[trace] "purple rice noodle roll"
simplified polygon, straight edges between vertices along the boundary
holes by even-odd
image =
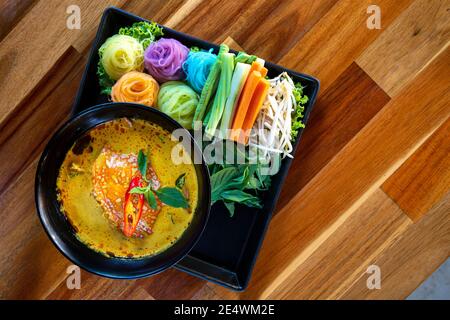
[[[151,76],[152,75],[158,82],[164,82],[174,80],[183,80],[185,77],[182,66],[189,53],[189,49],[178,41],[174,39],[162,38],[161,39],[150,44],[144,52],[144,63],[145,67]]]

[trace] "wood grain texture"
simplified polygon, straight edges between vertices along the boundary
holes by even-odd
[[[81,272],[80,282],[82,285],[80,289],[68,289],[66,281],[62,281],[60,284],[47,298],[52,300],[59,299],[70,300],[68,299],[81,300],[97,299],[110,300],[153,300],[154,298],[144,289],[136,284],[137,280],[113,280],[104,278],[100,278],[84,271]]]
[[[0,89],[0,124],[18,107],[22,99],[26,98],[52,67],[64,54],[72,44],[81,50],[89,43],[106,3],[115,4],[119,1],[94,1],[83,0],[78,2],[79,6],[83,7],[84,13],[89,12],[82,21],[84,31],[66,29],[67,6],[74,3],[69,0],[56,2],[50,7],[46,1],[40,1],[32,8],[6,37],[2,40],[0,48],[0,78],[2,82]]]
[[[39,156],[43,149],[43,145],[53,131],[68,117],[72,103],[66,96],[75,96],[83,70],[77,67],[85,62],[74,49],[69,49],[55,66],[50,76],[43,79],[31,95],[20,104],[10,121],[4,123],[0,128],[2,134],[0,138],[0,194],[5,190],[24,167]]]
[[[205,287],[206,282],[174,269],[170,269],[162,273],[158,274],[150,278],[134,280],[117,280],[102,278],[83,271],[81,275],[81,289],[77,290],[68,289],[65,280],[60,282],[56,289],[45,298],[52,299],[112,299],[116,300],[121,299],[158,299],[162,300],[181,299],[212,299],[216,296],[212,290]]]
[[[450,192],[438,203],[433,207],[427,215],[417,223],[413,224],[398,240],[396,243],[389,247],[372,260],[367,262],[367,265],[376,265],[380,267],[382,280],[381,281],[381,290],[369,290],[366,285],[366,277],[362,277],[355,282],[340,298],[345,299],[404,299],[437,268],[448,259],[450,252]]]
[[[244,51],[244,50],[233,38],[229,37],[228,37],[222,42],[224,43],[230,47],[232,49],[238,51]]]
[[[444,121],[449,117],[449,74],[448,24],[443,9],[449,1],[377,0],[382,12],[382,30],[366,29],[367,7],[372,1],[330,0],[259,0],[244,2],[193,0],[117,1],[77,1],[82,14],[82,30],[68,30],[65,25],[69,1],[60,1],[49,7],[47,0],[27,0],[15,3],[8,0],[0,3],[0,180],[0,298],[32,299],[213,299],[272,298],[404,298],[426,278],[449,254],[449,194],[445,194],[446,169]],[[282,193],[277,214],[273,220],[249,287],[245,293],[236,293],[173,269],[147,279],[120,281],[101,278],[82,271],[81,290],[67,290],[66,283],[68,262],[54,247],[41,227],[35,211],[33,186],[37,160],[46,142],[62,121],[68,117],[90,46],[102,12],[108,5],[117,5],[133,13],[210,41],[220,42],[226,40],[232,46],[291,68],[318,76],[322,84],[322,89]],[[382,268],[382,290],[368,291],[365,285],[367,264],[376,263]],[[410,214],[416,203],[423,217],[414,224],[403,211]],[[383,182],[396,181],[394,191]],[[420,183],[427,191],[427,195],[417,192]]]
[[[285,206],[278,213],[272,221],[257,262],[249,290],[242,296],[247,297],[272,298],[276,297],[277,287],[284,285],[288,277],[298,272],[302,257],[300,253],[305,250],[309,250],[308,246],[338,219],[345,221],[345,212],[372,188],[379,187],[386,177],[396,170],[407,155],[417,149],[417,142],[431,134],[450,115],[450,84],[446,76],[450,69],[450,50],[446,50],[422,73],[408,86],[402,91],[398,98],[389,102],[322,171]]]
[[[198,291],[203,287],[206,281],[200,279],[172,268],[162,273],[156,275],[150,278],[139,280],[139,284],[146,290],[156,299],[170,300],[173,299],[192,299]]]
[[[123,9],[147,19],[172,27],[175,27],[190,11],[194,10],[196,5],[198,5],[198,0],[157,0],[155,1],[128,1],[124,4]]]
[[[369,16],[366,12],[372,1],[368,0],[361,1],[343,0],[334,5],[325,16],[301,39],[297,43],[279,62],[286,67],[315,76],[320,79],[322,91],[327,89],[340,74],[381,34],[382,30],[371,30],[366,27],[366,21]],[[392,22],[412,1],[404,0],[397,1],[383,0],[376,2],[383,14],[382,27],[387,28]]]
[[[398,204],[413,221],[417,221],[445,195],[450,191],[450,119],[447,120],[404,164],[382,185],[383,190]]]
[[[283,188],[277,208],[283,208],[290,200],[298,192],[350,141],[383,107],[390,99],[366,73],[353,62],[342,74],[320,97],[308,122],[308,128],[305,132],[295,155],[295,160],[290,169],[286,182],[289,188]]]
[[[198,6],[196,10],[187,15],[184,19],[177,24],[177,30],[185,32],[208,41],[221,42],[228,36],[235,37],[228,32],[229,27],[238,16],[245,12],[249,4],[246,2],[239,2],[216,0],[210,0],[207,5]],[[257,3],[260,1],[254,1]]]
[[[248,51],[270,61],[278,61],[282,55],[286,52],[335,4],[337,0],[322,0],[313,2],[306,0],[287,1],[259,0],[248,2],[236,2],[211,0],[206,7],[204,3],[186,16],[184,20],[177,24],[177,29],[210,41],[223,42],[229,35]]]
[[[401,14],[398,19],[369,46],[356,61],[391,97],[398,93],[404,85],[410,81],[437,55],[450,44],[450,0],[417,0]],[[384,19],[384,11],[381,15]]]
[[[33,0],[24,0],[20,1],[12,0],[3,0],[0,4],[0,42],[4,38],[9,31],[13,28],[18,21],[20,21],[23,16],[37,1]]]
[[[357,279],[365,274],[367,262],[384,249],[390,246],[412,223],[403,213],[399,207],[385,194],[380,189],[376,189],[351,215],[346,222],[335,230],[320,247],[299,266],[299,272],[294,274],[290,277],[272,294],[281,299],[333,299],[338,297]]]
[[[317,1],[301,0],[294,1],[252,1],[252,3],[228,28],[228,33],[249,52],[257,55],[266,60],[276,62],[294,46],[296,42],[304,36],[338,0],[321,0]]]
[[[208,284],[204,284],[204,286],[190,299],[193,300],[217,300],[224,299],[219,295],[217,294],[215,290],[211,288]]]
[[[0,198],[2,225],[0,236],[0,258],[2,262],[0,266],[0,299],[40,299],[49,294],[66,276],[65,271],[70,262],[64,258],[51,242],[45,233],[36,214],[33,195],[34,191],[34,176],[36,171],[37,161],[35,161],[21,173],[16,181]],[[21,189],[21,193],[16,192]]]
[[[0,204],[2,209],[0,216],[3,222],[0,232],[1,260],[0,273],[4,282],[0,281],[1,293],[4,298],[42,298],[66,276],[64,271],[69,262],[59,253],[47,237],[41,226],[35,211],[34,196],[34,177],[36,170],[37,160],[48,138],[67,117],[70,112],[72,101],[67,99],[67,95],[74,96],[81,77],[81,69],[72,67],[81,61],[80,56],[74,51],[70,51],[58,65],[60,66],[49,78],[42,82],[39,89],[27,100],[20,112],[2,128],[0,151],[1,162],[0,166],[1,180]],[[27,284],[32,284],[32,290],[27,289]],[[13,266],[21,265],[20,271]],[[53,261],[50,267],[46,265],[49,261]]]

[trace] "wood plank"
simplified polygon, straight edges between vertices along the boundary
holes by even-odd
[[[28,170],[30,165],[36,162],[50,136],[68,116],[71,108],[71,101],[67,101],[67,95],[74,95],[81,76],[81,71],[77,68],[68,71],[62,67],[49,78],[33,98],[23,106],[22,110],[2,128],[2,138],[0,146],[0,168],[1,184],[0,200],[4,199],[3,194],[17,184],[17,180]],[[10,232],[16,221],[25,216],[16,216],[3,209],[0,213],[3,222],[0,228],[0,235]],[[65,64],[70,67],[72,61],[79,61],[79,54],[68,55]],[[34,194],[29,194],[27,200],[34,203]],[[34,178],[26,183],[33,187]],[[23,202],[18,199],[12,202]],[[48,95],[51,90],[52,95]],[[17,194],[18,198],[22,194]],[[26,216],[32,213],[27,213]]]
[[[9,32],[20,20],[26,13],[38,0],[24,0],[20,1],[12,0],[3,0],[0,4],[0,22],[1,20],[0,29],[0,42]]]
[[[242,293],[240,292],[233,291],[229,289],[214,283],[208,281],[207,286],[212,290],[213,290],[216,295],[220,297],[221,300],[237,300],[241,298],[242,297],[240,297]]]
[[[450,50],[446,50],[419,75],[414,82],[407,86],[397,98],[389,102],[332,161],[275,216],[271,223],[255,268],[249,290],[243,295],[246,297],[273,298],[278,287],[285,284],[286,279],[299,271],[298,267],[304,257],[301,252],[316,249],[317,245],[312,248],[308,246],[329,228],[334,227],[333,222],[345,221],[345,212],[369,191],[380,186],[387,176],[394,172],[406,157],[417,149],[417,142],[429,136],[450,115],[450,85],[446,76],[450,71]]]
[[[280,286],[275,294],[277,298],[286,299],[334,299],[366,271],[366,261],[377,255],[380,251],[392,244],[412,222],[406,217],[398,206],[380,189],[376,189],[361,206],[356,209],[342,226],[338,227],[322,245],[299,266],[299,272],[294,274],[285,281],[286,287]]]
[[[193,298],[198,291],[203,287],[206,281],[192,276],[186,273],[177,270],[172,268],[146,279],[140,279],[137,283],[156,299],[168,300],[189,299]]]
[[[405,162],[382,186],[383,190],[398,204],[413,221],[417,221],[439,201],[450,189],[450,119],[449,119]]]
[[[326,0],[316,1],[312,4],[308,0],[290,1],[260,0],[249,2],[234,3],[227,1],[213,0],[199,5],[181,20],[177,18],[176,30],[189,33],[206,40],[218,43],[222,42],[229,36],[241,44],[246,48],[249,53],[258,55],[265,59],[275,61],[285,52],[289,50],[302,35],[313,26],[324,13],[334,4],[337,0]],[[300,6],[303,10],[297,10]]]
[[[0,166],[2,191],[0,195],[0,215],[2,222],[0,229],[0,256],[3,262],[0,269],[3,281],[0,281],[0,290],[5,298],[41,298],[47,295],[65,276],[65,269],[69,262],[60,254],[47,237],[37,217],[34,201],[34,178],[36,170],[37,160],[50,136],[69,114],[72,102],[67,96],[74,96],[81,77],[82,69],[75,67],[81,60],[80,55],[74,50],[70,50],[60,62],[60,68],[53,70],[51,76],[44,80],[36,92],[23,104],[19,113],[14,113],[10,119],[2,128],[2,135],[0,147],[1,162]],[[28,288],[28,283],[33,283],[33,289]],[[47,261],[52,261],[50,267]]]
[[[322,0],[318,1],[300,0],[295,1],[252,1],[237,17],[227,28],[227,33],[246,48],[247,52],[257,55],[265,60],[277,62],[283,56],[302,38],[338,0]]]
[[[192,12],[197,9],[199,5],[203,3],[203,1],[201,0],[187,0],[176,10],[176,14],[170,15],[166,21],[165,25],[172,28],[176,26],[182,21]]]
[[[222,41],[228,36],[234,36],[227,31],[232,22],[247,9],[249,4],[246,2],[237,2],[217,0],[211,0],[199,6],[176,25],[177,30],[188,33],[192,35],[208,41]]]
[[[81,289],[68,289],[67,286],[66,281],[62,281],[58,287],[49,295],[45,298],[54,300],[59,299],[67,300],[71,299],[78,300],[90,300],[94,299],[99,300],[153,300],[154,298],[145,290],[136,284],[137,280],[115,280],[99,277],[81,270],[80,284],[81,284]]]
[[[203,299],[212,298],[213,292],[207,288],[204,288],[206,282],[174,269],[170,269],[149,278],[134,280],[117,280],[107,279],[93,275],[83,271],[81,279],[81,290],[71,290],[67,289],[65,281],[61,281],[55,290],[50,293],[47,298],[52,299],[133,299],[137,298],[170,300],[175,299]]]
[[[21,101],[31,93],[35,87],[45,76],[52,67],[67,51],[72,44],[81,52],[93,36],[94,30],[98,24],[100,16],[106,4],[121,4],[120,0],[112,1],[98,1],[80,0],[77,4],[81,9],[81,13],[88,12],[90,13],[82,16],[82,30],[70,30],[66,28],[67,6],[74,3],[70,0],[59,1],[50,7],[46,1],[40,1],[33,7],[7,36],[2,40],[0,48],[0,77],[2,81],[0,88],[0,124],[20,105]]]
[[[129,1],[124,4],[123,9],[147,19],[153,21],[172,27],[174,27],[189,13],[194,10],[196,5],[198,5],[198,0],[159,0],[149,2],[141,1]]]
[[[319,98],[314,108],[301,140],[285,183],[287,187],[283,188],[277,207],[282,209],[296,193],[300,190],[344,147],[377,113],[390,99],[366,73],[353,62],[342,74]]]
[[[77,3],[80,8],[82,20],[81,30],[69,30],[71,39],[70,45],[74,47],[79,53],[87,53],[94,38],[102,15],[105,9],[111,6],[121,7],[126,4],[128,0],[121,0],[105,1],[107,0],[93,1],[84,0]],[[69,1],[69,5],[74,3]]]
[[[2,224],[0,230],[0,258],[2,262],[0,266],[0,299],[40,299],[48,295],[66,276],[65,271],[70,262],[64,258],[47,237],[37,216],[34,201],[34,176],[36,171],[37,161],[35,161],[23,172],[15,183],[1,196],[0,201]]]
[[[218,300],[222,299],[206,282],[200,290],[190,299],[192,300]]]
[[[230,47],[232,49],[238,51],[244,51],[244,50],[233,38],[229,37],[228,37],[222,42],[224,43]]]
[[[135,280],[117,280],[107,279],[83,272],[80,290],[68,290],[64,281],[60,282],[56,289],[47,297],[51,299],[55,298],[60,299],[132,299],[138,296],[147,299],[160,299],[164,300],[181,299],[200,299],[208,294],[208,289],[204,289],[205,281],[174,269],[169,269],[161,273],[148,278]]]
[[[399,239],[395,244],[385,250],[371,261],[368,261],[365,267],[373,264],[379,266],[381,271],[381,290],[369,290],[366,285],[366,277],[362,277],[355,282],[340,298],[345,299],[405,299],[421,283],[444,262],[448,259],[450,252],[450,192],[430,210],[419,222],[412,225]]]
[[[450,43],[450,33],[449,14],[450,0],[417,0],[409,7],[393,22],[391,26],[378,37],[362,54],[356,61],[391,97],[397,94],[405,84],[412,80],[430,61]],[[384,11],[381,18],[384,18]]]
[[[42,152],[44,145],[49,136],[69,115],[72,103],[67,97],[74,97],[79,85],[83,69],[78,67],[85,64],[80,55],[73,49],[65,53],[60,61],[52,69],[51,76],[42,80],[32,95],[21,103],[18,110],[11,115],[9,121],[0,126],[2,134],[0,138],[0,194],[13,182],[14,178],[36,158]]]
[[[366,27],[366,21],[369,16],[366,11],[373,1],[368,0],[360,1],[343,0],[339,2],[323,17],[314,26],[279,62],[283,66],[316,76],[321,82],[321,90],[326,90],[334,81],[384,30],[371,30]],[[398,15],[410,4],[412,0],[405,0],[395,1],[383,0],[376,2],[382,13],[382,28],[387,28]]]

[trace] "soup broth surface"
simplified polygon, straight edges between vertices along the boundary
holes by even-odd
[[[63,212],[73,227],[79,240],[94,250],[109,256],[134,258],[157,254],[174,244],[187,228],[192,220],[198,200],[198,188],[195,168],[192,163],[174,164],[171,158],[172,149],[179,142],[171,140],[170,133],[159,126],[140,119],[133,120],[122,118],[102,124],[94,128],[76,142],[67,154],[59,172],[57,183],[58,198]],[[175,182],[180,175],[185,174],[185,183],[182,190],[189,204],[189,209],[171,207],[163,204],[149,233],[138,236],[126,237],[117,223],[106,217],[105,211],[94,195],[93,174],[93,167],[96,160],[105,148],[119,154],[137,156],[140,150],[144,150],[148,160],[148,164],[156,174],[160,187],[175,187]],[[118,202],[124,201],[119,198],[114,200]]]

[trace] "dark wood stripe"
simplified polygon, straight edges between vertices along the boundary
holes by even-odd
[[[319,98],[313,110],[309,121],[302,138],[285,184],[287,187],[283,188],[277,208],[281,208],[313,178],[377,113],[391,99],[356,63],[352,63],[343,73]]]
[[[431,137],[427,139],[419,149],[382,185],[382,189],[395,201],[412,220],[416,222],[450,191],[450,119],[448,119]]]

